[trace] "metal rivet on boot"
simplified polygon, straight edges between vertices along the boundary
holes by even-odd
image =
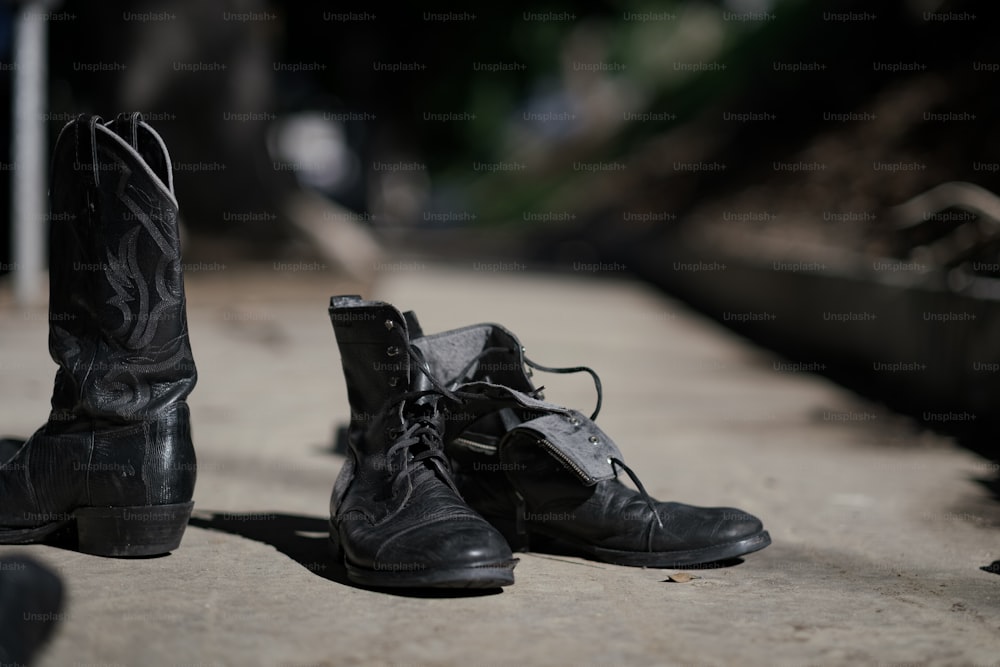
[[[390,319],[386,319],[388,320],[385,320],[384,324],[387,330],[391,330],[394,329],[396,325],[394,321]]]

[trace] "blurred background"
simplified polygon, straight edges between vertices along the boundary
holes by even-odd
[[[76,114],[140,110],[164,137],[172,155],[186,241],[186,262],[316,267],[372,286],[384,272],[406,271],[407,262],[438,261],[477,271],[555,271],[590,279],[636,275],[811,371],[827,375],[941,430],[957,433],[981,451],[995,452],[1000,376],[1000,207],[992,193],[1000,190],[1000,52],[995,4],[938,0],[838,1],[770,0],[550,3],[543,9],[520,2],[484,10],[352,9],[333,3],[250,0],[52,2],[0,4],[0,208],[11,211],[14,64],[12,53],[18,12],[41,12],[48,38],[44,126],[49,148],[60,128]],[[13,216],[0,215],[0,283],[19,266],[12,250]]]

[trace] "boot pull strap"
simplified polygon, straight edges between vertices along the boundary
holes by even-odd
[[[162,139],[151,126],[144,121],[141,112],[119,113],[118,122],[129,135],[127,139],[123,136],[163,183],[170,192],[174,193],[172,164],[165,144]]]
[[[602,404],[602,385],[599,377],[593,369],[583,366],[576,367],[558,368],[543,366],[532,361],[524,356],[524,362],[530,367],[536,370],[553,373],[564,374],[583,372],[590,374],[594,382],[597,395],[596,405],[590,419],[595,420],[600,411]]]
[[[89,131],[90,139],[89,144],[91,152],[91,163],[93,166],[93,171],[94,187],[100,186],[100,169],[97,168],[98,162],[96,127],[101,122],[101,118],[95,115],[89,118]]]
[[[131,113],[119,113],[115,120],[106,122],[106,125],[118,134],[124,139],[138,152],[140,152],[137,129],[138,122],[141,118],[140,112],[133,112]]]

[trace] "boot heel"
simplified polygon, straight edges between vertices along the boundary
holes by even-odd
[[[176,549],[179,545],[193,508],[193,502],[176,504],[149,506],[119,507],[95,507],[79,508],[75,511],[79,551],[96,555],[114,557],[131,557],[160,555]]]

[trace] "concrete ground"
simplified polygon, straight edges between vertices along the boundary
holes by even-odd
[[[627,280],[485,271],[412,263],[385,266],[370,296],[417,310],[428,333],[484,320],[503,323],[518,334],[532,359],[549,366],[591,364],[605,383],[605,406],[597,422],[614,438],[653,496],[697,504],[738,506],[763,518],[773,545],[731,567],[700,570],[689,584],[669,582],[669,571],[621,567],[561,556],[522,553],[514,586],[482,595],[396,594],[354,588],[326,550],[327,497],[343,459],[329,453],[334,427],[349,414],[337,348],[325,308],[330,294],[359,290],[322,272],[292,273],[279,266],[188,273],[189,318],[200,381],[190,399],[200,464],[195,515],[179,550],[165,558],[110,560],[45,546],[0,547],[0,555],[28,552],[58,570],[70,594],[57,634],[37,663],[46,667],[69,665],[892,665],[1000,665],[1000,505],[986,484],[998,480],[998,466],[737,338],[642,284]],[[47,356],[45,310],[17,310],[5,285],[0,288],[0,432],[26,436],[45,420],[54,366]],[[589,379],[584,375],[543,377],[548,399],[589,411],[594,397]]]

